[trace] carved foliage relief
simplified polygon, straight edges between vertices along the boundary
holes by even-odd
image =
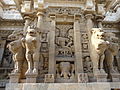
[[[73,25],[57,25],[56,28],[56,32],[55,30],[56,35],[55,38],[56,52],[56,56],[69,57],[73,57],[74,55],[74,49],[73,36],[74,34],[73,29]]]

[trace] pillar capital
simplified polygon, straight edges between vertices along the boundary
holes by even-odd
[[[50,15],[50,19],[53,20],[57,19],[56,18],[56,16],[54,15]]]
[[[44,15],[43,11],[40,11],[35,15],[39,16],[43,16]]]
[[[85,17],[87,19],[92,19],[93,17],[93,15],[91,14],[86,14]]]
[[[75,15],[74,18],[75,21],[79,21],[81,17],[81,15]]]
[[[32,18],[28,15],[26,16],[24,16],[24,20],[30,20]]]

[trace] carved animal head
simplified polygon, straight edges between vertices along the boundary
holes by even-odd
[[[104,31],[100,28],[94,28],[91,30],[92,36],[94,36],[95,39],[105,39],[105,32],[102,32]]]
[[[94,46],[96,51],[99,53],[104,53],[105,49],[107,49],[107,48],[109,44],[109,42],[105,40],[105,32],[103,32],[103,30],[99,28],[93,28],[91,31],[92,35],[91,36],[91,42],[93,46]]]
[[[32,36],[37,36],[39,32],[37,29],[31,28],[30,29],[30,25],[27,29],[27,35]]]
[[[13,33],[8,36],[8,40],[12,41],[20,39],[23,37],[23,31],[21,30],[17,31],[13,31]]]

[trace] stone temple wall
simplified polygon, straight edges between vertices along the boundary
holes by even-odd
[[[0,75],[1,73],[0,80],[0,86],[4,88],[7,82],[6,90],[16,90],[17,87],[20,90],[26,90],[30,85],[32,90],[32,88],[36,89],[45,90],[59,89],[66,88],[68,90],[71,85],[71,90],[74,90],[74,87],[79,89],[85,89],[92,88],[89,90],[94,90],[97,86],[102,87],[100,86],[107,85],[101,89],[98,90],[109,90],[112,88],[118,89],[120,80],[120,33],[119,22],[110,22],[104,20],[104,15],[109,5],[102,1],[96,2],[92,0],[83,0],[76,4],[75,1],[71,4],[66,4],[62,2],[58,5],[54,0],[49,3],[49,0],[43,3],[35,2],[25,1],[17,3],[18,5],[21,4],[20,11],[21,9],[21,15],[23,16],[23,20],[1,20],[0,25]],[[45,85],[45,89],[41,89]],[[56,87],[51,87],[52,84]],[[106,83],[100,83],[104,81]],[[32,82],[33,84],[28,84]],[[72,2],[66,1],[70,3]],[[63,85],[63,87],[59,86]]]

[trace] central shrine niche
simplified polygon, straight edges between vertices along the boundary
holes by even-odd
[[[75,77],[75,68],[74,61],[75,63],[74,46],[74,35],[73,24],[71,24],[67,23],[69,24],[64,23],[66,24],[62,23],[60,24],[59,22],[57,25],[56,23],[55,38],[55,44],[56,60],[56,76],[57,80],[55,81],[60,82],[76,82],[74,81]]]

